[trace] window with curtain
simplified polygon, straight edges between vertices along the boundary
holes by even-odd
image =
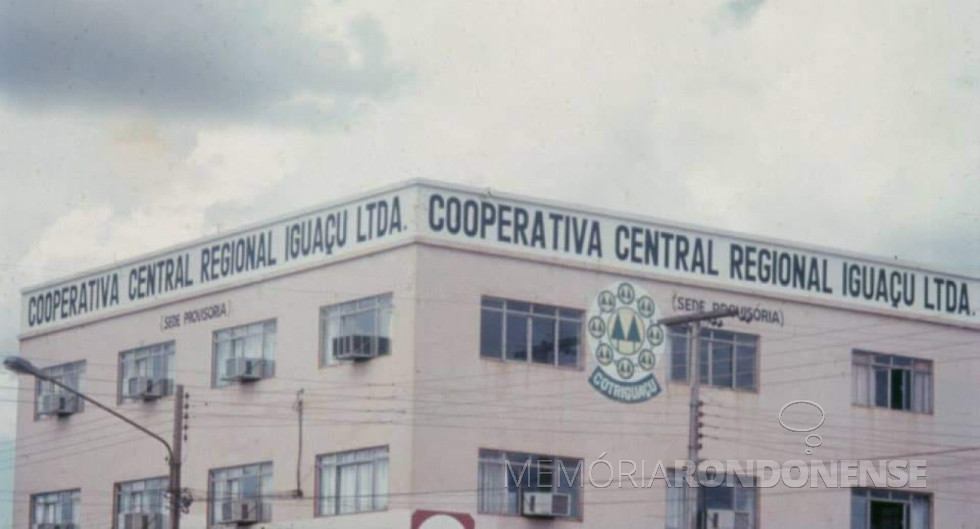
[[[521,496],[523,492],[551,492],[569,495],[571,517],[582,518],[581,493],[584,468],[583,460],[544,455],[481,449],[479,453],[478,468],[478,512],[488,514],[519,514],[521,507]]]
[[[380,511],[388,509],[389,475],[389,452],[386,446],[320,455],[317,459],[317,467],[319,488],[317,511],[317,516],[330,516],[373,511]]]
[[[320,319],[320,366],[339,364],[337,354],[342,351],[352,351],[385,355],[391,352],[391,329],[393,302],[393,294],[384,294],[333,305],[321,308]]]
[[[932,413],[932,361],[896,355],[883,354],[854,350],[852,354],[852,382],[853,404],[865,406],[880,407],[924,413]]]
[[[856,488],[852,490],[851,513],[851,529],[890,529],[896,527],[907,529],[931,529],[931,497],[927,494],[912,493],[898,490]]]
[[[754,485],[754,478],[730,474],[723,476],[709,476],[700,482],[718,484],[718,486],[704,486],[699,488],[703,495],[704,511],[702,515],[707,521],[710,528],[715,518],[730,517],[738,529],[755,529],[758,525],[758,512],[757,490]],[[683,471],[671,468],[667,475],[665,529],[688,529],[686,501],[688,490]]]
[[[699,376],[701,383],[716,387],[729,388],[740,390],[753,390],[757,388],[758,380],[758,360],[759,337],[751,334],[713,329],[701,329],[699,344]],[[668,373],[670,380],[686,382],[689,378],[690,363],[688,357],[689,352],[690,328],[686,326],[674,326],[668,329],[669,366]]]
[[[171,341],[165,343],[155,344],[133,349],[120,353],[120,372],[118,388],[119,400],[131,398],[129,380],[138,377],[145,377],[157,380],[164,380],[172,382],[175,378],[175,368],[174,363],[175,343]],[[173,384],[165,383],[163,393],[166,397],[173,394]]]
[[[43,373],[57,381],[77,391],[82,391],[82,375],[85,373],[86,361],[78,361],[49,367],[41,369]],[[37,419],[37,413],[42,395],[62,393],[63,389],[49,382],[41,380],[37,380],[35,387],[35,416]],[[84,400],[78,398],[78,411],[81,412],[84,406]]]
[[[70,490],[36,494],[31,497],[31,512],[33,525],[44,524],[72,524],[77,528],[79,524],[80,489]]]
[[[124,515],[136,513],[161,516],[162,527],[167,527],[169,516],[169,506],[165,498],[168,486],[168,477],[132,481],[116,484],[116,514],[114,527],[117,529],[124,528]]]
[[[254,502],[257,506],[259,518],[262,522],[271,522],[271,504],[266,498],[272,491],[273,466],[271,462],[265,462],[233,467],[211,470],[209,474],[209,495],[211,502],[209,517],[209,526],[221,524],[224,519],[224,515],[233,512],[227,505],[245,501]]]
[[[527,362],[565,367],[577,367],[580,363],[583,310],[487,297],[481,299],[480,352],[481,357],[520,362]]]
[[[212,383],[214,387],[222,387],[235,383],[226,379],[228,359],[236,358],[265,359],[265,377],[273,376],[276,342],[277,324],[275,320],[268,320],[219,330],[214,333],[214,361]]]

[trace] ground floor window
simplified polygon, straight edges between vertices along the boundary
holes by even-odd
[[[78,527],[79,519],[80,489],[65,491],[51,492],[32,495],[31,499],[32,507],[32,522],[35,527],[46,524],[70,526]]]
[[[210,519],[209,526],[243,523],[270,522],[272,513],[271,503],[266,501],[272,491],[273,463],[267,462],[211,470],[209,482],[209,496],[211,500]]]
[[[931,529],[931,497],[927,494],[921,494],[902,491],[882,489],[852,489],[851,529]]]
[[[158,527],[163,528],[167,526],[168,516],[169,511],[166,496],[169,485],[167,477],[156,478],[119,483],[116,487],[116,529],[128,527],[126,521],[133,518],[142,519],[151,527]]]
[[[702,527],[710,528],[753,529],[757,527],[758,511],[757,490],[754,486],[754,479],[748,476],[722,475],[706,475],[699,481],[706,485],[696,488],[687,488],[682,470],[669,470],[668,475],[669,481],[666,491],[666,529],[688,529],[687,506],[688,495],[694,493],[702,494]]]
[[[389,464],[388,446],[321,455],[317,459],[317,468],[319,479],[319,499],[317,505],[317,515],[323,516],[385,510],[388,506]]]
[[[581,517],[581,490],[583,463],[581,459],[566,458],[544,455],[481,449],[479,453],[478,482],[478,512],[492,514],[521,514],[522,496],[526,493],[543,492],[556,494],[561,502],[567,501],[569,517]]]

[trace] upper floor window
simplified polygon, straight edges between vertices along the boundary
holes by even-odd
[[[254,464],[211,470],[209,477],[209,496],[211,500],[209,519],[209,526],[231,524],[229,525],[263,522],[271,522],[272,507],[270,503],[263,501],[264,497],[272,492],[272,478],[273,466],[271,462]]]
[[[932,361],[901,356],[857,351],[852,352],[852,386],[854,403],[859,405],[881,407],[925,413],[932,413]]]
[[[238,382],[249,382],[273,376],[276,344],[276,320],[270,320],[219,330],[214,333],[214,347],[213,386],[221,387]]]
[[[50,524],[75,528],[79,527],[79,517],[80,489],[36,494],[31,497],[32,526],[36,527],[45,524]]]
[[[56,385],[44,380],[38,380],[36,387],[36,416],[66,416],[82,411],[85,402],[73,394]],[[41,370],[48,376],[66,386],[77,391],[82,391],[81,382],[85,369],[86,361],[80,361],[45,368]]]
[[[853,488],[852,492],[850,529],[889,529],[893,528],[912,529],[931,529],[931,497],[927,494],[912,493],[898,490]]]
[[[481,303],[481,334],[480,354],[484,357],[523,362],[530,362],[549,365],[574,367],[579,365],[580,359],[583,311],[579,310],[489,297],[483,297]]]
[[[130,527],[145,527],[162,529],[168,526],[169,510],[165,496],[169,485],[167,477],[157,478],[120,483],[116,485],[116,515],[114,525],[114,529],[122,529]]]
[[[392,314],[392,294],[385,294],[328,306],[321,309],[321,330],[320,359],[321,365],[331,365],[345,359],[364,359],[388,354],[391,348],[390,337]]]
[[[323,516],[385,510],[388,506],[389,466],[388,446],[321,455],[317,459],[317,467],[319,483],[319,500],[317,504],[317,515]]]
[[[758,513],[757,490],[753,478],[749,476],[723,475],[702,475],[702,483],[716,486],[705,486],[692,489],[686,485],[683,471],[672,469],[668,471],[668,485],[666,489],[666,529],[687,529],[687,495],[696,490],[703,491],[704,518],[707,522],[706,527],[713,528],[735,528],[752,529],[757,527]]]
[[[717,387],[751,390],[757,389],[758,379],[758,355],[759,339],[756,335],[713,329],[701,329],[699,344],[699,376],[701,383]],[[689,327],[674,326],[668,329],[669,343],[669,379],[673,381],[688,381],[690,367],[688,359],[690,332]]]
[[[173,381],[175,377],[174,355],[175,346],[173,341],[136,348],[120,353],[119,399],[149,399],[167,396],[173,394]]]
[[[570,517],[581,518],[581,487],[584,469],[582,459],[563,458],[554,456],[481,449],[479,453],[478,480],[478,512],[492,514],[516,514],[546,516],[549,511],[556,517]]]

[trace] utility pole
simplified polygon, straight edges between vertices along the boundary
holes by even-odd
[[[298,414],[298,449],[296,473],[296,488],[293,493],[294,497],[300,498],[304,496],[301,486],[301,473],[303,442],[303,397],[305,390],[301,388],[297,391],[296,398],[293,408]]]
[[[173,434],[171,459],[169,463],[170,473],[169,477],[170,483],[170,529],[179,529],[180,525],[181,501],[181,475],[182,453],[182,439],[184,432],[183,422],[184,414],[184,385],[178,384],[175,389]]]
[[[736,308],[693,313],[659,319],[658,324],[668,326],[689,324],[691,335],[688,341],[689,376],[690,390],[689,419],[688,465],[693,466],[693,474],[697,477],[697,470],[700,460],[699,453],[701,446],[701,413],[699,356],[701,322],[718,319],[726,317],[737,316],[738,312]],[[702,528],[703,498],[700,487],[688,489],[685,497],[688,525],[689,529],[698,529]]]

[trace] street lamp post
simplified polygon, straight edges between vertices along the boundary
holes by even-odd
[[[169,467],[170,511],[170,529],[179,529],[179,516],[181,504],[180,492],[181,448],[184,391],[182,385],[177,385],[175,389],[175,425],[173,437],[173,447],[162,437],[130,419],[86,395],[62,383],[46,374],[27,360],[18,356],[10,356],[4,359],[3,366],[14,373],[29,375],[58,387],[105,411],[158,441],[166,448]]]
[[[727,317],[737,316],[738,312],[737,308],[731,308],[704,312],[699,312],[662,318],[656,323],[666,326],[691,324],[691,338],[689,342],[688,354],[690,369],[690,395],[688,461],[694,468],[695,476],[699,462],[700,438],[700,388],[699,355],[700,330],[702,322]],[[690,494],[686,495],[688,527],[692,529],[699,529],[701,514],[703,510],[703,498],[699,487]]]

